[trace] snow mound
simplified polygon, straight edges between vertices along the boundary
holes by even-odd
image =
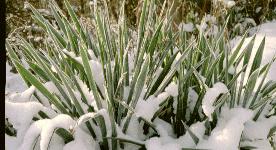
[[[250,65],[252,65],[253,59],[262,40],[265,36],[265,43],[261,66],[262,64],[262,66],[270,62],[276,54],[276,42],[275,44],[276,38],[276,21],[272,21],[272,22],[265,23],[258,26],[252,29],[251,31],[253,31],[257,30],[256,35],[256,37],[252,52],[251,58],[249,64]],[[276,71],[276,62],[274,62],[271,67],[267,77],[267,80],[272,80],[276,81],[276,75],[275,77]],[[246,38],[241,49],[242,50],[246,49],[245,48],[252,38],[253,37],[248,37],[250,38]],[[232,42],[237,46],[238,39],[234,39],[230,42]],[[243,68],[241,67],[243,66],[239,66],[239,69]]]
[[[186,135],[181,136],[178,138],[176,138],[174,134],[173,136],[171,132],[172,131],[172,127],[167,123],[164,121],[157,118],[154,122],[156,124],[158,132],[160,135],[160,137],[154,137],[147,140],[146,139],[145,145],[148,150],[168,150],[166,149],[175,150],[180,150],[183,148],[190,148],[192,149],[196,147],[196,142],[195,144],[191,136],[187,131],[185,134]],[[191,125],[189,128],[200,140],[202,139],[204,134],[205,130],[204,122],[195,122],[197,123]]]
[[[165,89],[165,93],[166,92],[172,96],[174,97],[178,96],[178,86],[175,82],[171,82]]]
[[[203,99],[202,104],[203,111],[207,117],[211,120],[212,120],[212,118],[211,114],[214,112],[215,108],[213,105],[213,104],[218,96],[221,94],[224,94],[228,92],[228,89],[227,88],[223,83],[219,82],[215,84],[214,84],[212,88],[207,89],[206,94],[205,94]]]
[[[137,104],[135,108],[136,116],[139,117],[139,116],[143,117],[148,120],[152,120],[151,119],[156,111],[159,109],[159,104],[160,104],[170,95],[166,92],[164,92],[155,97],[154,95],[150,96],[147,100],[139,99]]]
[[[8,94],[11,92],[22,92],[27,89],[27,88],[24,82],[20,76],[19,74],[15,74],[10,72],[11,68],[12,69],[10,65],[6,62],[6,78],[5,93]]]
[[[254,113],[250,110],[241,108],[235,108],[231,109],[224,109],[222,112],[221,116],[218,120],[218,124],[217,125],[207,140],[200,141],[200,142],[197,146],[197,148],[200,148],[216,150],[223,150],[221,149],[228,150],[234,150],[238,149],[241,135],[243,131],[244,127],[244,123],[252,118],[253,114]]]
[[[34,122],[27,131],[24,137],[23,143],[22,144],[19,149],[22,150],[32,149],[32,146],[33,148],[35,142],[34,142],[39,135],[40,137],[40,149],[43,150],[47,150],[54,131],[58,128],[63,128],[68,130],[71,127],[75,124],[75,122],[70,116],[62,114],[59,115],[52,119],[45,119]]]
[[[241,145],[244,146],[251,146],[256,147],[256,149],[260,150],[264,149],[268,150],[272,150],[272,149],[271,145],[267,136],[272,128],[275,127],[276,123],[276,116],[273,116],[269,118],[261,118],[260,120],[256,121],[250,121],[246,122],[244,131],[242,136],[245,141],[241,142]],[[274,133],[274,141],[276,137],[276,136]],[[274,142],[274,146],[276,143],[276,142]]]
[[[97,142],[90,137],[92,136],[88,134],[79,128],[76,128],[75,131],[74,136],[75,134],[75,140],[74,140],[70,142],[65,145],[64,144],[63,150],[78,150],[76,149],[83,150],[90,150],[94,149],[95,150],[100,149],[98,143],[95,143]]]

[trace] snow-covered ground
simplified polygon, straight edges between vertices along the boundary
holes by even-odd
[[[252,121],[253,111],[248,109],[240,108],[228,109],[223,107],[221,115],[218,119],[218,123],[208,138],[204,134],[205,127],[203,122],[198,122],[190,126],[190,130],[199,138],[198,144],[195,144],[191,136],[188,132],[184,135],[177,138],[174,134],[171,125],[161,119],[157,118],[153,121],[160,136],[151,138],[143,142],[138,129],[142,128],[135,121],[131,121],[130,126],[135,127],[127,131],[127,135],[121,135],[120,131],[118,136],[128,137],[139,140],[144,143],[147,149],[152,150],[179,150],[182,148],[197,148],[221,150],[236,150],[240,146],[252,146],[260,150],[273,150],[267,136],[271,128],[276,125],[276,115],[268,119],[262,116],[256,122]],[[6,76],[6,99],[10,100],[5,104],[6,110],[6,117],[9,117],[11,122],[15,124],[15,128],[19,129],[17,138],[6,135],[5,144],[7,150],[14,150],[19,148],[28,150],[32,145],[27,141],[41,134],[40,148],[47,149],[47,145],[50,141],[47,132],[53,132],[54,128],[61,127],[65,124],[64,128],[71,128],[77,122],[67,115],[53,115],[53,119],[49,119],[41,120],[31,124],[31,117],[40,110],[48,110],[38,103],[32,102],[25,103],[24,105],[17,106],[15,99],[21,98],[20,102],[24,102],[24,98],[28,97],[30,93],[33,93],[34,88],[27,89],[20,76],[9,72],[11,68],[7,63]],[[253,51],[253,55],[257,50],[258,46],[265,35],[266,41],[262,64],[268,63],[276,53],[276,21],[260,25],[257,30],[256,40]],[[64,145],[61,139],[57,136],[52,138],[50,149],[77,149],[97,149],[98,145],[94,141],[88,140],[90,136],[79,127],[75,127],[75,140]],[[173,96],[178,94],[171,90],[176,85],[172,84],[172,88],[167,88],[163,94],[155,98],[152,98],[148,101],[143,101],[144,103],[139,103],[135,109],[139,115],[152,117],[152,113],[148,113],[144,111],[145,106],[159,107],[159,103],[155,103],[156,99],[162,99],[169,94]],[[226,93],[229,89],[222,83],[218,83],[208,89],[204,98],[213,99],[221,93]],[[214,111],[211,105],[203,100],[203,110],[206,116],[211,120],[211,113]],[[276,63],[274,62],[268,75],[268,79],[276,81]],[[100,110],[97,112],[103,114],[105,120],[108,120],[105,110]],[[276,145],[276,136],[274,133],[274,145]],[[247,38],[244,45],[251,39]],[[90,116],[96,115],[94,114],[87,114]],[[240,142],[240,137],[243,140]],[[130,146],[130,149],[135,148]],[[214,95],[214,89],[216,94]],[[32,106],[36,106],[34,109]],[[21,116],[25,114],[27,116]]]
[[[5,92],[6,94],[10,94],[16,92],[23,92],[27,88],[24,82],[20,76],[19,74],[15,74],[9,71],[12,69],[11,66],[10,67],[8,63],[6,63],[6,81]]]
[[[251,29],[249,33],[253,35],[255,33],[256,33],[256,37],[251,56],[253,56],[255,55],[260,44],[263,38],[265,37],[265,44],[262,62],[262,65],[264,65],[270,62],[275,55],[276,57],[276,20],[271,22],[265,23]],[[276,63],[275,61],[272,65],[270,70],[268,74],[267,80],[272,80],[276,81]],[[244,49],[249,42],[252,38],[253,37],[248,37],[250,38],[246,38],[244,43],[241,49]],[[237,43],[241,38],[242,37],[238,37],[236,38],[230,42],[232,46],[237,44]],[[251,59],[251,63],[253,60],[254,59]]]
[[[274,21],[272,22],[263,24],[256,28],[258,28],[258,29],[256,37],[256,42],[253,48],[256,53],[257,45],[259,45],[261,41],[261,39],[265,36],[266,38],[265,47],[264,51],[262,64],[265,64],[272,60],[273,57],[276,56],[276,21]],[[271,67],[270,71],[268,75],[268,79],[276,81],[276,62],[274,62]]]

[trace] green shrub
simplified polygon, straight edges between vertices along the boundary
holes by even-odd
[[[253,120],[257,120],[265,105],[271,102],[274,97],[276,85],[275,81],[264,82],[272,62],[261,67],[262,54],[264,49],[265,39],[261,43],[255,56],[253,64],[249,66],[249,62],[254,42],[254,37],[245,49],[241,50],[246,34],[233,52],[227,44],[227,39],[224,35],[229,17],[217,34],[207,37],[204,32],[200,32],[197,39],[181,29],[176,31],[172,29],[171,22],[172,18],[171,13],[172,9],[164,10],[165,17],[153,15],[153,1],[145,0],[137,30],[133,31],[129,30],[124,19],[124,8],[121,8],[118,26],[110,26],[107,9],[103,11],[96,8],[93,15],[96,28],[96,32],[92,34],[81,24],[69,3],[65,0],[65,5],[71,18],[66,18],[56,4],[52,0],[49,5],[58,25],[57,29],[50,23],[32,6],[33,18],[44,30],[50,40],[46,42],[45,49],[36,49],[23,38],[19,38],[19,44],[11,44],[6,41],[8,54],[16,68],[28,86],[33,85],[37,90],[35,94],[37,101],[43,104],[42,97],[37,93],[41,92],[54,107],[50,107],[58,114],[65,114],[71,116],[75,121],[83,117],[88,118],[85,122],[87,130],[95,140],[98,140],[101,149],[115,149],[119,146],[123,147],[123,143],[132,143],[144,147],[143,143],[119,136],[126,133],[133,117],[137,113],[135,109],[139,101],[149,101],[153,98],[161,98],[152,116],[137,116],[139,124],[143,125],[143,131],[147,138],[158,135],[153,120],[158,117],[171,124],[176,135],[180,136],[188,131],[196,144],[199,140],[187,127],[198,121],[206,120],[206,131],[213,129],[222,106],[231,108],[242,107],[252,109],[256,114]],[[216,82],[223,82],[229,91],[221,95],[214,103],[215,110],[213,114],[214,120],[210,121],[201,108],[203,99],[208,87],[212,87]],[[67,143],[74,139],[73,132],[65,128],[61,128],[55,131]],[[188,99],[189,89],[193,89],[199,95],[192,110],[189,107]],[[166,88],[172,84],[177,84],[177,95],[171,94],[163,99],[161,95]],[[59,91],[54,93],[44,84],[50,81]],[[22,61],[18,58],[17,53],[29,64],[29,69],[24,68]],[[48,113],[40,111],[39,115],[41,119],[48,118]],[[87,86],[93,97],[88,97],[84,86]],[[101,130],[101,136],[96,135],[95,126]],[[103,83],[98,79],[101,72],[103,76]],[[96,72],[95,68],[98,63],[100,69]],[[96,101],[94,105],[90,104],[91,101]],[[239,70],[238,65],[243,66]],[[257,84],[258,79],[262,81]],[[85,116],[89,113],[94,114]]]

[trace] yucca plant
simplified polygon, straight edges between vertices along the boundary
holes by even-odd
[[[196,146],[200,139],[189,127],[199,121],[205,122],[205,134],[209,136],[215,126],[222,107],[235,108],[240,106],[255,111],[254,121],[258,119],[266,105],[272,105],[275,109],[275,95],[276,81],[265,81],[272,62],[261,67],[262,54],[264,49],[265,39],[261,43],[255,56],[251,57],[254,41],[254,37],[243,51],[241,48],[247,35],[245,34],[235,50],[231,51],[224,33],[226,29],[227,21],[221,29],[219,34],[208,38],[201,31],[198,37],[194,38],[183,30],[174,30],[170,22],[173,17],[173,9],[163,10],[157,17],[153,1],[144,0],[138,28],[134,32],[127,27],[124,18],[124,2],[123,2],[117,26],[110,26],[107,10],[100,10],[95,6],[93,16],[93,22],[96,28],[92,33],[82,24],[67,1],[64,2],[70,18],[66,17],[54,1],[49,1],[49,6],[59,28],[56,28],[50,23],[32,6],[33,18],[46,32],[50,40],[45,42],[45,49],[36,49],[24,39],[19,37],[17,44],[11,45],[7,39],[6,45],[9,57],[25,82],[30,87],[34,102],[16,103],[28,107],[37,107],[31,112],[32,117],[27,128],[22,133],[26,140],[22,140],[21,149],[31,149],[36,147],[38,139],[40,139],[40,150],[48,149],[52,138],[61,137],[65,144],[82,144],[95,149],[132,149],[131,144],[135,144],[137,148],[145,148],[145,141],[151,138],[161,136],[160,127],[155,120],[164,121],[173,128],[174,134],[178,137],[189,134]],[[220,92],[211,100],[206,101],[211,87],[216,88],[218,81],[225,90]],[[24,68],[18,55],[28,63],[30,69]],[[17,108],[14,103],[7,101],[6,107]],[[13,131],[11,125],[7,121],[6,131]],[[208,102],[212,111],[205,111]],[[190,98],[191,90],[197,98]],[[253,58],[252,66],[249,60]],[[194,147],[180,147],[184,148],[196,148]],[[13,119],[8,116],[8,121]]]

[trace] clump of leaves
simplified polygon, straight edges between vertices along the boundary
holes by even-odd
[[[123,148],[125,143],[132,143],[144,147],[143,141],[129,139],[122,135],[127,135],[132,120],[136,118],[143,127],[143,133],[147,138],[159,135],[152,121],[159,117],[172,125],[177,136],[181,136],[187,132],[193,137],[194,142],[198,144],[198,138],[189,130],[189,126],[198,121],[202,121],[208,118],[202,114],[201,106],[203,98],[209,87],[218,82],[223,82],[230,91],[220,96],[214,103],[217,111],[213,113],[219,115],[219,109],[223,106],[233,107],[240,106],[251,109],[257,112],[253,120],[257,120],[265,105],[271,102],[275,93],[276,83],[272,81],[264,82],[272,62],[264,66],[260,66],[264,48],[265,38],[261,43],[255,56],[251,56],[254,42],[254,37],[243,51],[241,48],[245,40],[246,34],[233,52],[227,45],[227,41],[224,34],[228,19],[218,34],[207,38],[204,33],[200,32],[199,37],[195,39],[181,29],[174,31],[171,25],[173,14],[171,9],[161,11],[166,15],[154,16],[153,1],[144,0],[138,28],[134,31],[137,36],[133,36],[126,25],[124,17],[124,2],[120,11],[118,26],[114,29],[110,26],[107,9],[101,11],[95,5],[93,17],[96,28],[96,33],[92,34],[82,25],[69,3],[64,1],[70,18],[66,17],[53,0],[48,3],[58,25],[57,29],[39,13],[34,7],[30,6],[33,13],[33,19],[40,25],[51,40],[46,42],[45,49],[36,49],[23,38],[19,38],[19,43],[11,45],[8,40],[6,43],[9,56],[18,71],[28,86],[34,86],[37,90],[34,95],[39,103],[44,103],[38,93],[42,93],[53,107],[49,107],[59,114],[65,114],[77,121],[85,121],[85,129],[102,149],[112,149]],[[158,97],[172,82],[177,83],[178,95],[170,95],[160,102],[153,116],[149,119],[144,116],[136,116],[136,107],[139,101],[147,101],[153,97]],[[72,129],[60,128],[55,132],[67,143],[74,139]],[[191,88],[197,93],[198,97],[193,108],[189,108],[189,92]],[[59,92],[53,92],[46,85],[47,81],[53,83]],[[46,112],[40,111],[38,120],[49,117]],[[27,62],[30,68],[28,69],[23,66],[18,54]],[[249,65],[250,57],[254,57],[253,65]],[[103,82],[100,81],[99,74],[102,75]],[[88,90],[84,90],[84,86],[88,86]],[[258,85],[257,79],[262,80]],[[102,134],[97,134],[99,129]],[[215,124],[215,119],[211,124]],[[98,65],[97,70],[94,69]]]

